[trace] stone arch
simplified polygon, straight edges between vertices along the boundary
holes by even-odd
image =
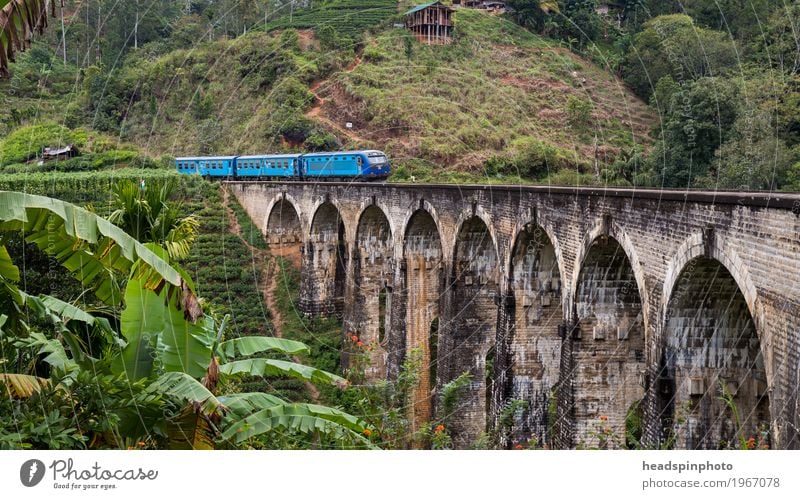
[[[465,224],[476,219],[481,221],[486,228],[486,231],[490,238],[491,244],[494,251],[496,263],[499,271],[502,271],[503,262],[500,259],[500,254],[497,242],[498,239],[493,226],[491,216],[480,205],[474,204],[471,210],[461,212],[455,224],[456,229],[453,235],[452,242],[450,248],[453,254],[457,251],[457,245],[460,235]],[[500,286],[499,277],[496,283]]]
[[[308,228],[309,234],[313,228],[314,222],[319,214],[321,208],[327,205],[332,206],[336,210],[339,215],[339,219],[344,223],[344,217],[342,208],[339,203],[327,196],[316,199],[313,203],[308,213],[309,217],[304,226]],[[348,233],[349,228],[345,226],[345,234]]]
[[[372,204],[364,208],[359,215],[356,230],[355,244],[352,251],[350,272],[353,277],[353,290],[345,305],[344,329],[347,337],[356,335],[365,346],[370,355],[365,374],[369,380],[385,379],[386,372],[389,320],[392,300],[393,240],[390,222],[384,211],[376,205]]]
[[[487,358],[495,343],[499,295],[500,265],[495,241],[485,220],[476,213],[459,224],[454,242],[447,297],[448,318],[444,335],[447,372],[440,378],[442,382],[450,381],[466,371],[472,373],[472,380],[462,399],[462,403],[453,417],[452,426],[456,447],[465,447],[487,430],[488,414],[492,411],[487,405],[487,380],[493,379],[492,366],[487,366]]]
[[[667,308],[668,302],[667,298],[673,289],[680,273],[689,261],[705,254],[721,263],[735,280],[744,297],[750,313],[756,322],[756,328],[762,343],[769,343],[768,338],[764,337],[765,330],[764,325],[765,323],[758,293],[748,270],[735,250],[725,245],[723,241],[716,237],[711,241],[705,241],[702,233],[697,232],[688,237],[677,250],[668,266],[662,290],[662,302],[661,317],[662,324]]]
[[[301,293],[299,305],[307,315],[340,315],[343,308],[348,254],[346,244],[346,228],[338,207],[331,202],[322,202],[315,209],[311,220],[309,234],[303,249],[304,264],[301,279]]]
[[[579,265],[575,269],[572,307],[573,327],[571,341],[573,369],[571,374],[573,379],[572,401],[577,442],[592,445],[600,443],[597,426],[610,435],[606,440],[609,445],[626,442],[626,419],[628,412],[639,405],[644,396],[645,346],[644,297],[635,274],[635,265],[621,242],[602,229],[595,239],[589,244]]]
[[[437,220],[425,207],[421,207],[411,213],[404,225],[405,231],[402,243],[402,257],[400,267],[400,283],[404,289],[399,290],[404,300],[405,337],[398,347],[402,349],[407,357],[413,354],[417,356],[420,369],[417,384],[411,395],[411,406],[409,412],[412,433],[420,429],[423,424],[431,419],[433,412],[433,392],[438,380],[431,377],[434,372],[438,378],[440,373],[438,352],[442,350],[439,347],[438,323],[440,315],[440,296],[444,289],[443,262],[444,258],[442,239]],[[432,335],[432,324],[437,324],[436,335]]]
[[[611,237],[621,246],[631,266],[642,304],[643,323],[647,327],[649,316],[649,295],[646,280],[638,253],[631,239],[623,229],[609,219],[604,218],[598,221],[590,231],[585,235],[574,260],[570,286],[568,290],[568,311],[571,319],[576,319],[572,314],[575,308],[574,298],[580,270],[591,246],[601,237]],[[649,335],[649,331],[645,330],[645,340]]]
[[[267,206],[265,213],[266,215],[263,221],[261,229],[263,234],[269,239],[270,235],[270,218],[273,214],[277,205],[283,204],[285,208],[291,207],[298,220],[300,228],[300,238],[303,242],[308,232],[308,223],[305,219],[305,215],[300,208],[301,204],[289,193],[279,193],[272,197]]]
[[[270,207],[266,217],[265,233],[273,255],[288,258],[295,266],[299,268],[301,257],[300,249],[303,241],[303,230],[300,217],[294,205],[284,197],[279,197]]]
[[[411,204],[404,215],[401,224],[396,234],[403,234],[403,238],[395,238],[396,258],[399,261],[403,259],[405,255],[405,243],[409,230],[411,219],[420,211],[424,212],[432,219],[439,241],[439,245],[442,249],[443,257],[447,259],[447,252],[445,246],[443,227],[441,220],[436,209],[431,203],[424,199],[421,199]]]
[[[506,344],[498,346],[500,356],[504,355],[506,372],[502,377],[505,381],[503,399],[523,400],[528,403],[515,418],[511,440],[515,442],[527,441],[533,435],[542,443],[549,443],[549,415],[550,394],[559,379],[561,347],[559,327],[563,322],[562,275],[556,248],[551,237],[541,225],[531,223],[524,226],[516,235],[509,258],[506,308],[501,316],[508,323],[498,325],[507,331]]]
[[[704,241],[703,234],[694,234],[684,242],[670,264],[665,281],[662,315],[662,349],[656,388],[659,399],[660,417],[666,440],[676,447],[694,449],[716,449],[722,447],[738,447],[743,439],[755,437],[757,442],[772,445],[770,389],[773,385],[769,354],[769,341],[761,327],[758,296],[747,271],[734,251],[720,247],[721,241]],[[738,424],[733,416],[733,406],[738,414]]]
[[[358,213],[356,217],[356,238],[358,234],[358,229],[362,219],[367,211],[373,211],[377,209],[381,213],[388,223],[389,233],[390,238],[394,245],[394,235],[399,232],[394,222],[390,215],[391,211],[387,205],[382,201],[373,196],[371,199],[361,205]]]
[[[565,266],[565,258],[561,246],[560,241],[551,223],[538,217],[535,222],[515,223],[512,233],[513,237],[511,250],[508,254],[505,263],[504,269],[507,269],[507,274],[510,278],[514,256],[514,250],[522,233],[528,230],[532,227],[536,230],[541,230],[553,246],[558,267],[558,272],[561,277],[562,283],[561,287],[563,304],[569,303],[569,292],[570,288],[566,280],[568,275]],[[501,283],[501,291],[506,292],[505,286],[509,284],[509,279]]]

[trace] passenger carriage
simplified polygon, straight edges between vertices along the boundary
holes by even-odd
[[[214,157],[184,157],[176,158],[176,167],[179,173],[190,174],[196,174],[208,179],[215,178],[233,178],[234,174],[234,163],[237,156],[216,156]]]

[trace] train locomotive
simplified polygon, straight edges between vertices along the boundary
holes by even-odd
[[[277,154],[234,156],[182,157],[176,158],[176,169],[180,174],[199,175],[207,179],[246,180],[281,180],[314,181],[355,180],[363,181],[384,180],[391,174],[391,167],[385,152],[374,150],[326,152],[298,154]]]

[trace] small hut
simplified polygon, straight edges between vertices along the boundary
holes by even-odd
[[[42,151],[42,161],[59,160],[63,160],[75,157],[80,155],[80,153],[74,145],[67,145],[67,146],[59,148],[44,147]]]
[[[405,13],[405,25],[421,42],[431,44],[449,44],[452,40],[452,34],[453,26],[452,15],[453,9],[437,1],[416,6]]]
[[[476,8],[495,14],[500,14],[507,13],[508,9],[504,1],[494,0],[485,0],[480,3]]]

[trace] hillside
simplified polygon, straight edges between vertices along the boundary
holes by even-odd
[[[317,93],[325,100],[319,115],[336,123],[353,122],[351,139],[365,141],[387,150],[399,166],[416,165],[418,160],[454,171],[482,173],[487,163],[539,177],[546,165],[537,164],[537,159],[551,161],[550,167],[589,166],[596,156],[601,161],[611,160],[621,149],[649,143],[648,134],[656,116],[611,73],[502,18],[471,10],[458,10],[455,15],[455,44],[433,47],[414,42],[404,29],[389,29],[367,39],[360,64],[351,71],[340,71],[321,84]]]
[[[377,148],[386,150],[393,159],[400,179],[410,176],[443,179],[446,172],[482,173],[489,160],[498,173],[540,178],[550,168],[581,166],[588,169],[596,155],[600,161],[610,161],[621,149],[648,142],[647,134],[655,116],[609,72],[503,19],[475,11],[460,11],[457,15],[457,41],[449,46],[426,46],[416,41],[403,29],[383,28],[356,46],[328,47],[315,38],[314,31],[255,32],[231,41],[222,41],[184,51],[177,51],[138,66],[137,96],[125,122],[128,138],[157,154],[246,153],[303,147]],[[158,112],[153,117],[153,101]]]
[[[136,149],[154,158],[194,154],[244,154],[271,151],[373,147],[389,152],[396,170],[393,180],[482,181],[540,181],[557,169],[590,172],[637,145],[647,147],[649,128],[656,119],[648,107],[627,90],[615,75],[506,19],[471,10],[457,11],[455,43],[447,46],[428,46],[420,43],[404,29],[394,28],[386,1],[365,12],[358,1],[350,1],[351,10],[322,7],[300,11],[291,20],[280,18],[267,25],[268,31],[253,30],[233,39],[222,38],[175,48],[164,44],[146,46],[128,56],[120,67],[107,72],[92,66],[77,73],[41,49],[23,55],[19,78],[0,83],[26,89],[7,102],[2,121],[19,125],[52,122],[66,124],[68,132],[23,143],[30,145],[5,166],[35,155],[48,140],[63,141],[77,128],[79,135],[107,133],[106,143],[118,143],[123,150]],[[49,56],[52,77],[43,83],[24,80],[26,68]],[[361,11],[356,28],[345,20]],[[5,171],[22,172],[33,168],[17,166]]]

